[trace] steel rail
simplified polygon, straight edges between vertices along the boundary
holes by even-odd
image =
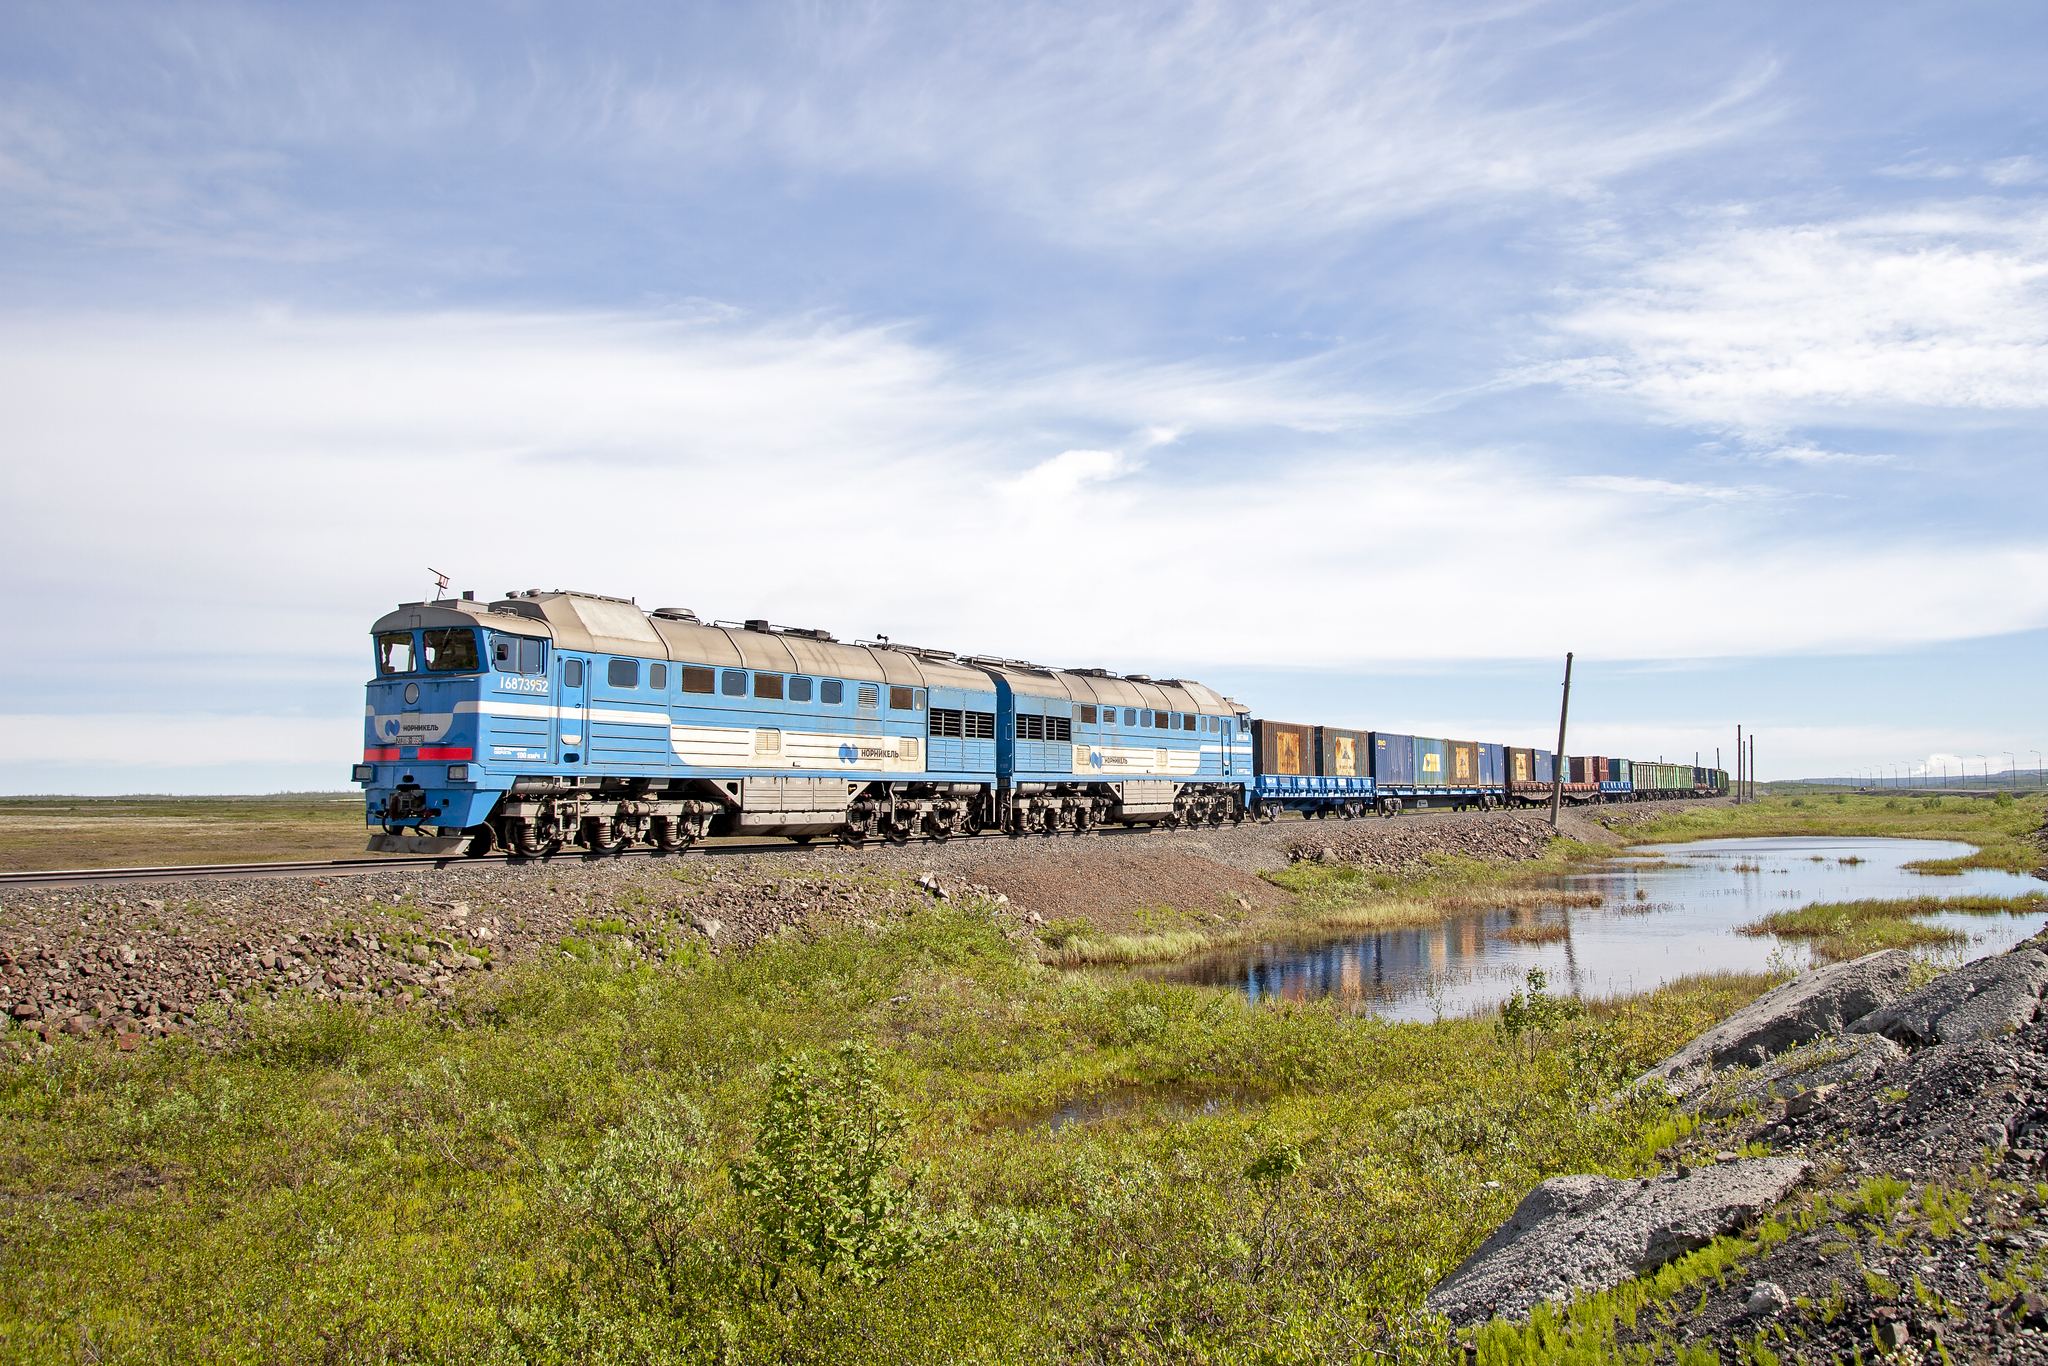
[[[873,838],[856,847],[836,840],[801,845],[789,840],[697,843],[680,850],[632,848],[596,853],[573,848],[523,858],[496,851],[476,858],[460,853],[445,855],[392,855],[387,857],[257,863],[14,871],[0,872],[0,887],[61,886],[212,879],[362,875],[388,871],[437,870],[453,867],[592,865],[623,859],[683,857],[690,854],[729,856],[759,853],[858,852],[865,848],[937,845],[1012,838],[1007,832],[991,830],[972,835],[955,835],[940,839],[920,835],[900,842]],[[1147,825],[1129,829],[1098,827],[1089,833],[1132,835],[1160,828]],[[1073,832],[1063,831],[1054,836],[1035,832],[1039,838],[1071,837]]]

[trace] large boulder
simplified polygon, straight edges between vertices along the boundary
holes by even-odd
[[[1851,1032],[1881,1035],[1911,1047],[1999,1037],[2032,1022],[2040,1011],[2043,991],[2048,988],[2048,956],[2034,940],[2001,954],[1976,960],[1853,1022]]]
[[[1525,1318],[1537,1304],[1610,1289],[1739,1228],[1783,1198],[1806,1173],[1807,1164],[1792,1157],[1732,1161],[1677,1177],[1624,1180],[1588,1175],[1559,1176],[1542,1182],[1520,1203],[1510,1218],[1427,1296],[1426,1307],[1462,1324],[1498,1317]]]
[[[1890,950],[1808,971],[1770,991],[1700,1035],[1638,1079],[1638,1084],[1661,1084],[1676,1096],[1688,1096],[1704,1086],[1713,1068],[1756,1065],[1795,1046],[1841,1032],[1847,1025],[1900,998],[1907,989],[1912,958],[1903,950]]]
[[[1907,1050],[1886,1037],[1869,1034],[1848,1034],[1821,1039],[1799,1045],[1751,1069],[1732,1070],[1716,1077],[1693,1105],[1708,1118],[1718,1118],[1748,1107],[1766,1111],[1775,1103],[1824,1086],[1850,1085],[1867,1081],[1889,1066],[1907,1058]]]

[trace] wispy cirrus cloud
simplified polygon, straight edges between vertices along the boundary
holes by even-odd
[[[0,190],[21,214],[85,231],[204,243],[229,223],[268,250],[328,250],[381,238],[375,222],[325,222],[287,192],[325,164],[353,166],[365,151],[392,161],[457,149],[549,179],[597,171],[640,192],[751,164],[809,181],[875,177],[946,185],[1057,240],[1120,253],[1147,242],[1194,248],[1321,238],[1458,204],[1587,197],[1612,178],[1757,128],[1781,113],[1770,59],[1736,53],[1690,67],[1683,77],[1624,89],[1556,88],[1542,74],[1615,60],[1616,28],[1597,6],[1390,3],[1351,9],[1301,1],[1103,6],[1062,2],[1031,5],[768,7],[719,23],[642,13],[640,32],[558,31],[545,16],[490,9],[380,23],[345,22],[332,13],[117,7],[92,23],[95,75],[161,73],[116,93],[65,80],[17,81],[0,110]]]
[[[1754,227],[1739,220],[1654,252],[1621,269],[1614,280],[1580,294],[1553,323],[1560,339],[1594,351],[1520,372],[1517,377],[1630,396],[1679,421],[1774,431],[1849,414],[1866,423],[1914,409],[2015,411],[2048,407],[2048,207],[1959,204],[1833,222]],[[1765,458],[1824,461],[1845,453],[1811,454],[1796,441],[1758,451]]]

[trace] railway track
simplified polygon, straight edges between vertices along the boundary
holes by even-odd
[[[457,866],[476,867],[546,865],[587,866],[628,859],[675,859],[696,856],[730,856],[763,853],[800,853],[806,851],[850,851],[850,847],[836,842],[805,845],[779,839],[705,842],[674,852],[642,847],[599,854],[572,850],[526,858],[497,853],[474,858],[460,854],[278,862],[0,872],[0,888],[92,885],[237,878],[347,876],[393,871],[438,869]],[[973,835],[955,835],[941,841],[922,836],[895,846],[872,840],[866,847],[905,847],[911,844],[955,844],[1012,838],[999,830]],[[1147,834],[1156,827],[1142,826],[1131,829],[1111,828],[1088,832],[1112,837]]]

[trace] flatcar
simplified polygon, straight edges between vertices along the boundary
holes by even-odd
[[[572,846],[599,854],[637,843],[672,851],[723,833],[862,842],[981,833],[1084,833],[1105,825],[1171,827],[1276,818],[1285,811],[1339,819],[1435,807],[1485,808],[1549,796],[1552,755],[1493,744],[1254,720],[1249,708],[1198,683],[871,641],[839,642],[830,632],[753,621],[705,623],[687,608],[641,609],[633,600],[580,592],[525,590],[482,604],[471,596],[403,604],[373,624],[363,756],[353,775],[365,792],[372,851],[540,855]],[[1571,800],[1628,800],[1719,791],[1706,770],[1573,758],[1593,777],[1567,785]]]

